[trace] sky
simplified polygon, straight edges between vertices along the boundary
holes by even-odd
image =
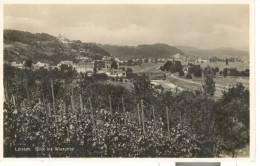
[[[246,50],[249,48],[249,5],[178,5],[174,4],[170,5],[88,5],[4,5],[4,29],[13,29],[27,31],[34,33],[48,33],[55,36],[60,34],[69,39],[74,40],[80,40],[86,42],[93,42],[105,44],[122,45],[134,45],[143,44],[164,43],[175,46],[189,46],[207,49],[212,49],[222,47],[229,47]]]

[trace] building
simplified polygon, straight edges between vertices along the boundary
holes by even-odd
[[[196,63],[202,64],[203,63],[209,63],[209,60],[201,59],[203,58],[198,58],[196,61]]]
[[[60,67],[61,65],[65,65],[72,66],[73,68],[74,64],[73,61],[60,61],[60,63],[56,66]]]
[[[118,69],[111,69],[111,71],[110,71],[108,76],[111,77],[126,77],[126,72],[124,70]]]
[[[14,62],[11,62],[11,66],[22,69],[23,67],[24,69],[24,64],[22,63],[17,62],[19,63],[16,62],[16,61],[12,61]]]
[[[94,71],[94,63],[78,63],[80,64],[75,64],[74,66],[75,70],[79,73],[88,73],[86,72],[90,73],[93,73]]]
[[[36,64],[33,64],[34,69],[36,70],[42,68],[48,69],[49,68],[49,64],[41,62],[37,62]]]
[[[89,61],[89,58],[87,57],[78,56],[76,59],[80,61]]]

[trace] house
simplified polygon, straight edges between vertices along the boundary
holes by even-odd
[[[177,59],[180,59],[181,58],[181,54],[179,53],[175,54],[172,56]]]
[[[196,62],[201,64],[204,63],[208,63],[209,61],[210,60],[201,59],[203,58],[198,58],[196,61]]]
[[[141,60],[138,58],[136,58],[131,60],[134,62],[139,62]]]
[[[126,77],[126,72],[124,70],[118,69],[111,69],[110,74],[107,76],[114,77]]]
[[[78,63],[80,64],[75,64],[74,66],[75,70],[79,73],[93,73],[94,71],[94,63]]]
[[[17,62],[19,63],[16,62],[16,61],[12,61],[14,62],[11,62],[11,66],[22,69],[23,67],[24,69],[24,64],[22,63]]]
[[[60,67],[62,65],[74,66],[73,61],[60,61],[60,63],[56,66]]]
[[[115,57],[113,58],[116,62],[120,63],[124,62],[119,59],[120,58]]]
[[[168,58],[167,61],[173,61],[175,59],[173,58]]]
[[[47,68],[50,70],[58,69],[57,66],[53,65],[51,65]]]
[[[87,57],[78,56],[76,59],[82,61],[88,61],[90,59]]]
[[[7,65],[11,65],[11,62],[7,61],[4,61],[4,64]]]
[[[179,53],[172,55],[174,61],[187,62],[187,57],[184,56]]]
[[[202,71],[202,69],[200,65],[192,64],[193,63],[188,63],[188,65],[184,65],[183,68],[184,75],[187,76],[189,73],[192,74],[197,77],[201,77]]]
[[[99,73],[105,73],[107,71],[106,67],[106,63],[102,60],[95,60],[94,63],[94,72]]]
[[[127,77],[126,76],[126,72],[124,70],[120,69],[111,69],[111,71],[106,73],[110,79],[110,80],[114,81],[123,82],[127,82],[129,81]]]
[[[165,58],[161,58],[161,62],[165,62],[167,60]]]
[[[38,69],[43,68],[48,69],[49,68],[49,64],[41,62],[37,62],[36,64],[33,64],[34,69]]]
[[[112,57],[108,56],[103,56],[102,59],[102,61],[111,61],[112,59]]]
[[[57,36],[57,37],[59,41],[65,44],[71,43],[71,41],[65,37],[60,34]]]

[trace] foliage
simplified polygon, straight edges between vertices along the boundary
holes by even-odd
[[[215,83],[213,77],[214,79],[214,73],[213,69],[208,66],[208,67],[205,68],[203,74],[204,78],[204,82],[202,86],[204,94],[207,95],[213,96],[215,92],[216,88],[215,87]]]
[[[102,45],[100,44],[99,46],[111,54],[121,59],[125,59],[144,58],[166,58],[170,57],[175,54],[179,53],[183,56],[183,52],[179,49],[173,46],[168,45],[166,44],[162,44],[158,43],[158,44],[145,45],[131,46],[126,46],[106,45]]]
[[[188,72],[191,73],[196,77],[201,77],[202,75],[202,70],[200,66],[201,65],[195,65],[191,63],[189,65]]]
[[[229,76],[244,76],[248,77],[250,73],[250,70],[248,69],[246,69],[242,71],[237,70],[237,68],[224,68],[223,71],[223,75],[224,77]]]
[[[183,68],[181,62],[179,61],[167,61],[162,67],[161,65],[161,70],[164,71],[170,71],[172,73],[179,72],[183,72]]]
[[[228,91],[224,92],[222,98],[218,101],[219,108],[216,115],[216,118],[219,123],[217,123],[217,130],[222,139],[221,138],[220,148],[228,152],[231,152],[234,158],[237,154],[237,150],[246,146],[249,141],[249,91],[239,82],[237,85],[229,89]]]
[[[95,60],[98,59],[102,59],[103,56],[111,56],[108,52],[98,46],[94,43],[87,43],[75,41],[69,41],[68,43],[64,43],[58,39],[58,38],[45,33],[37,33],[33,34],[33,33],[15,30],[4,30],[4,44],[8,44],[10,47],[4,47],[4,61],[21,61],[25,60],[30,59],[35,63],[39,61],[43,62],[47,62],[50,64],[56,64],[63,60],[74,60],[78,57],[87,57],[91,58]]]
[[[183,91],[176,93],[162,90],[159,92],[153,89],[148,78],[144,76],[136,77],[133,90],[120,86],[110,84],[105,81],[96,81],[96,76],[80,75],[75,74],[68,68],[64,66],[64,70],[49,70],[41,69],[34,71],[18,69],[5,65],[4,70],[5,101],[4,106],[4,155],[10,157],[111,157],[215,157],[230,151],[235,158],[238,150],[249,144],[249,92],[241,83],[227,90],[218,101],[200,92]],[[74,150],[68,151],[51,150],[35,151],[36,147],[48,148],[53,147],[60,147],[71,148]],[[14,151],[18,147],[29,147],[33,150],[27,152]],[[67,77],[66,71],[71,71],[71,75]],[[144,122],[142,126],[140,120]]]

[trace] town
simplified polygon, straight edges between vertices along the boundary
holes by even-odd
[[[16,68],[23,69],[29,66],[33,71],[41,69],[52,70],[60,70],[62,66],[70,67],[80,74],[87,74],[90,78],[93,74],[102,75],[111,83],[115,82],[132,87],[133,79],[137,76],[144,75],[148,77],[154,87],[161,86],[165,89],[175,92],[185,89],[191,89],[192,86],[197,87],[194,89],[200,89],[200,82],[202,82],[195,78],[203,78],[203,68],[209,66],[221,66],[213,68],[216,80],[221,79],[228,80],[226,84],[217,85],[220,90],[215,94],[221,95],[221,91],[235,84],[236,83],[235,79],[229,80],[227,76],[237,77],[241,79],[249,76],[249,68],[239,72],[236,67],[232,67],[232,63],[244,63],[237,59],[232,58],[228,59],[217,59],[219,65],[216,65],[216,59],[204,59],[184,56],[179,54],[172,55],[171,58],[137,58],[126,60],[120,60],[119,58],[111,56],[105,56],[98,60],[87,57],[78,57],[73,61],[67,60],[61,61],[55,65],[39,61],[35,63],[29,60],[28,61],[18,62],[14,61],[9,63],[4,63]],[[175,78],[185,83],[187,82],[193,84],[193,86],[176,83]],[[190,81],[193,77],[195,81]],[[248,83],[244,84],[248,87]]]

